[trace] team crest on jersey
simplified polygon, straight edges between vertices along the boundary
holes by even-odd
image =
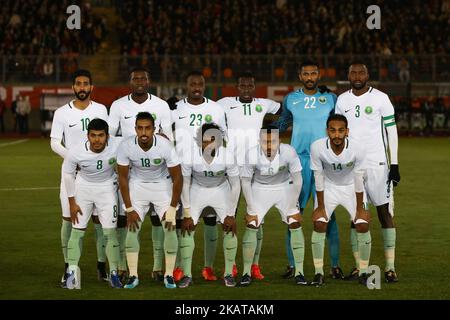
[[[373,112],[373,108],[371,106],[367,106],[365,109],[365,113],[367,114],[371,114]]]
[[[154,120],[156,120],[157,117],[155,113],[153,113],[151,114]]]
[[[153,163],[156,165],[160,165],[162,161],[162,159],[158,158],[154,159],[153,158]]]
[[[205,116],[205,121],[208,123],[212,122],[212,116],[208,114]]]
[[[110,158],[108,161],[109,165],[111,166],[115,164],[116,162],[116,158]]]
[[[280,166],[279,169],[279,171],[285,170],[286,168],[286,166]]]
[[[256,111],[258,112],[262,112],[263,109],[261,105],[259,104],[257,104],[255,108]]]
[[[353,166],[353,162],[350,162],[345,165],[348,167],[352,167]]]
[[[325,104],[327,102],[327,98],[324,96],[320,96],[318,99],[318,100],[321,104]]]
[[[224,170],[220,170],[222,171],[218,171],[216,174],[216,176],[223,176],[225,172]]]

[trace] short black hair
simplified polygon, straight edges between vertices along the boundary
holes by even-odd
[[[177,97],[175,96],[171,96],[173,97],[168,98],[166,101],[169,106],[170,111],[171,110],[175,110],[177,106],[176,105],[177,102],[179,101]]]
[[[236,78],[236,81],[239,82],[239,79],[244,78],[253,78],[253,79],[255,78],[252,72],[248,70],[246,71],[244,71],[238,74]]]
[[[366,69],[368,72],[368,68],[366,64],[366,63],[360,60],[356,60],[352,61],[349,65],[348,70],[349,72],[350,67],[353,65],[363,65]]]
[[[300,73],[303,67],[310,66],[315,66],[319,69],[320,67],[318,63],[314,61],[310,60],[306,60],[302,62],[301,62],[298,67],[298,72]]]
[[[276,132],[279,133],[279,128],[276,126],[272,124],[267,124],[263,125],[260,132],[262,133],[263,132],[267,132],[267,134],[271,134],[273,130],[274,131],[278,131]]]
[[[197,70],[193,70],[195,71],[191,71],[186,75],[185,80],[187,83],[188,78],[192,76],[197,76],[204,77],[202,72],[201,72]]]
[[[150,77],[150,73],[149,70],[144,67],[140,66],[139,67],[135,67],[130,70],[129,75],[131,80],[131,76],[133,72],[144,72],[146,73],[148,77]]]
[[[104,130],[107,136],[109,133],[109,129],[108,124],[105,120],[98,118],[93,118],[89,123],[87,129],[88,133],[88,135],[91,130],[101,131]]]
[[[75,84],[76,78],[81,76],[85,76],[85,77],[89,78],[90,85],[92,85],[92,77],[90,71],[89,71],[85,69],[78,69],[72,74],[72,78],[73,84]]]
[[[346,117],[344,115],[340,114],[331,114],[328,118],[326,124],[328,129],[329,127],[329,123],[332,121],[341,121],[345,123],[345,127],[347,128],[348,126],[348,121]]]
[[[136,115],[136,119],[135,124],[137,124],[137,121],[140,120],[150,120],[151,124],[152,122],[153,126],[155,126],[154,119],[152,115],[148,112],[140,112]]]

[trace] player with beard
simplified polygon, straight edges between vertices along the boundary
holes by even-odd
[[[295,148],[300,159],[303,168],[302,173],[303,183],[299,201],[302,214],[310,197],[315,195],[315,190],[314,177],[310,165],[310,147],[313,142],[326,136],[326,122],[330,114],[334,112],[334,108],[337,96],[325,88],[317,86],[320,80],[319,67],[317,63],[310,61],[306,61],[301,64],[298,70],[299,79],[304,87],[291,93],[284,98],[283,105],[283,110],[278,123],[281,132],[287,130],[288,127],[292,125],[292,132],[291,145]],[[329,249],[331,260],[331,276],[336,279],[343,279],[343,274],[339,264],[339,241],[338,232],[335,215],[331,215],[330,221],[328,223],[327,237],[329,244]],[[289,262],[287,270],[283,277],[288,278],[293,277],[294,261],[290,244],[290,233],[288,229],[286,246]]]
[[[76,98],[55,111],[50,135],[51,139],[51,149],[65,160],[69,149],[86,139],[87,132],[89,123],[92,119],[97,118],[107,121],[108,117],[107,110],[105,106],[91,100],[91,93],[93,89],[91,73],[89,71],[80,69],[73,74],[73,83],[72,88]],[[62,214],[61,243],[65,263],[64,274],[61,281],[61,286],[66,288],[68,262],[67,249],[67,245],[71,234],[72,224],[70,217],[70,209],[65,186],[61,174],[60,195]],[[106,260],[106,255],[104,245],[104,238],[101,224],[97,217],[93,215],[93,220],[95,225],[97,244],[97,253],[98,259],[97,268],[99,279],[108,281],[105,264]]]

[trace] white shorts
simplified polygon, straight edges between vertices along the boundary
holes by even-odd
[[[82,215],[78,214],[78,218],[79,222],[73,225],[74,228],[82,229],[86,228],[95,208],[97,212],[99,220],[103,228],[116,228],[117,224],[117,219],[119,210],[117,200],[116,188],[113,184],[109,185],[92,184],[82,181],[78,178],[76,182],[75,193],[75,200],[81,209]]]
[[[341,205],[346,209],[350,216],[351,221],[354,221],[356,214],[356,198],[354,184],[342,186],[333,184],[325,181],[324,190],[324,203],[327,219],[323,218],[318,219],[317,221],[328,222],[330,218],[337,206]],[[314,209],[318,207],[317,200],[317,196],[316,194],[314,204]],[[359,219],[354,223],[365,223],[366,221]],[[365,194],[362,199],[365,203]]]
[[[60,195],[59,193],[62,213],[62,217],[65,218],[69,218],[70,220],[70,208],[66,189],[65,184],[63,180],[63,171],[61,166],[61,172],[60,191]],[[97,211],[95,207],[94,208],[92,215],[97,216]]]
[[[389,203],[389,211],[393,217],[394,207],[394,199],[393,188],[392,184],[388,182],[389,169],[387,165],[379,165],[381,166],[367,168],[364,178],[364,185],[367,195],[368,201],[375,206],[385,205],[383,204]]]
[[[140,217],[143,222],[152,202],[155,211],[161,220],[170,205],[172,196],[172,183],[171,179],[166,179],[158,182],[150,183],[137,182],[129,181],[129,191],[132,205]]]
[[[253,199],[255,203],[255,209],[258,217],[258,221],[257,228],[263,221],[265,216],[270,209],[274,206],[277,208],[281,216],[283,222],[287,223],[287,217],[296,214],[300,212],[298,205],[298,203],[296,207],[292,208],[289,207],[287,195],[293,191],[293,185],[288,182],[278,185],[264,185],[254,182],[252,185]]]
[[[234,212],[229,212],[230,196],[231,189],[229,184],[227,181],[216,187],[209,188],[200,186],[194,183],[192,184],[190,192],[191,210],[191,215],[195,225],[197,224],[203,210],[207,207],[212,207],[217,215],[217,221],[223,224],[225,218],[229,215],[234,216]]]

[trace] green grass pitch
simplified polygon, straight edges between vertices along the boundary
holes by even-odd
[[[152,257],[150,220],[146,219],[141,235],[141,249],[139,267],[141,285],[133,290],[113,290],[107,284],[96,281],[96,256],[93,227],[89,227],[80,264],[82,272],[82,290],[64,290],[58,287],[62,271],[63,260],[60,245],[60,209],[58,191],[61,161],[50,149],[48,139],[34,139],[16,144],[10,144],[13,140],[0,139],[0,299],[169,299],[173,300],[196,299],[374,299],[449,299],[450,223],[449,197],[450,193],[450,139],[401,138],[400,143],[400,167],[402,178],[401,184],[395,191],[397,237],[396,266],[400,282],[388,285],[383,282],[380,290],[370,290],[354,282],[336,281],[326,277],[326,285],[320,288],[296,286],[292,280],[283,280],[280,276],[286,265],[284,241],[286,227],[281,223],[278,213],[272,209],[266,218],[263,247],[260,264],[266,279],[262,281],[255,281],[247,288],[226,288],[222,281],[206,282],[200,277],[203,260],[203,234],[201,224],[196,234],[196,246],[193,265],[194,285],[186,289],[169,290],[151,280]],[[349,240],[348,214],[340,207],[337,217],[340,230],[341,246],[341,265],[346,273],[353,267],[353,261]],[[305,272],[308,279],[313,277],[313,267],[310,244],[311,230],[311,203],[305,212],[304,229],[306,243]],[[373,215],[372,232],[373,242],[371,263],[384,267],[381,233],[377,218]],[[242,254],[241,247],[244,208],[241,204],[239,211],[239,248],[237,258],[238,269],[242,270]],[[223,268],[222,243],[219,242],[215,267],[217,275]],[[329,257],[325,253],[325,270],[329,270]],[[42,188],[33,190],[21,190],[21,188]]]

